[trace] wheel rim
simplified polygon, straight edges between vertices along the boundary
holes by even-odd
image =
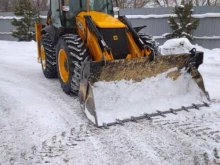
[[[46,68],[46,62],[45,51],[43,46],[41,46],[41,61],[43,70],[47,69]]]
[[[58,61],[59,70],[60,76],[63,82],[67,82],[69,78],[69,73],[68,60],[67,55],[65,51],[66,50],[61,49],[59,52]]]

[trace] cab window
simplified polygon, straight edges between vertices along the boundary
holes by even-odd
[[[61,27],[60,13],[59,10],[59,2],[58,1],[54,1],[54,3],[51,3],[51,7],[50,5],[52,14],[51,17],[51,21],[52,25],[56,27],[57,28]]]

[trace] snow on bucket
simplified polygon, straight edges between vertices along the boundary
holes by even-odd
[[[89,120],[97,126],[103,126],[103,124],[114,122],[118,119],[121,120],[142,115],[146,113],[153,113],[159,110],[164,111],[171,108],[177,108],[194,103],[201,103],[201,101],[207,101],[207,93],[204,86],[202,77],[197,69],[202,62],[203,57],[203,53],[199,52],[200,53],[176,55],[159,56],[153,61],[149,61],[145,58],[128,59],[108,61],[106,63],[100,62],[86,62],[83,64],[82,77],[80,84],[79,98],[82,108]]]
[[[146,114],[154,113],[158,110],[163,111],[168,110],[171,108],[178,108],[182,106],[190,105],[193,103],[200,103],[207,100],[204,94],[193,79],[192,79],[190,74],[186,73],[182,73],[175,82],[172,78],[167,77],[167,74],[175,69],[172,69],[167,72],[159,75],[155,77],[147,78],[139,82],[129,81],[125,80],[108,82],[96,82],[92,88],[93,92],[97,119],[98,121],[98,126],[103,125],[103,123],[109,123],[113,122],[117,119],[121,120]]]

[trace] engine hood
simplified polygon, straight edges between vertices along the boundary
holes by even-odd
[[[88,12],[82,12],[78,14],[79,17],[83,17],[87,15],[91,16],[94,23],[97,27],[102,28],[125,28],[126,26],[120,21],[116,18],[115,18],[112,16],[105,13],[100,12],[96,11],[90,11]]]

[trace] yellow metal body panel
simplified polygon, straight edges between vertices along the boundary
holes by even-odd
[[[102,28],[125,28],[126,26],[120,21],[116,18],[115,18],[112,16],[105,13],[100,12],[96,11],[91,11],[87,12],[83,12],[79,13],[77,17],[81,17],[82,18],[87,15],[90,15],[94,21],[95,25]]]
[[[99,45],[97,37],[91,32],[89,30],[86,24],[84,16],[91,16],[92,20],[93,20],[94,24],[100,28],[123,28],[127,29],[127,26],[124,24],[118,19],[113,17],[113,16],[103,13],[95,11],[90,11],[88,12],[83,12],[79,13],[76,17],[76,21],[77,29],[78,33],[83,40],[84,40],[88,47],[91,55],[92,60],[97,61],[104,60],[102,59],[108,60],[112,60],[114,59],[112,53],[109,53],[105,50],[103,53]],[[130,52],[127,56],[127,58],[132,58],[141,57],[151,54],[150,50],[140,50],[140,49],[135,42],[131,34],[127,30],[127,36],[129,47]],[[116,42],[118,40],[118,36],[113,36],[113,38]]]
[[[135,42],[132,36],[129,32],[127,32],[128,44],[129,42],[130,56],[132,58],[141,57],[142,56],[141,51]]]
[[[42,44],[41,49],[41,54],[40,58],[42,65],[44,71],[46,68],[46,61],[45,50]]]
[[[88,15],[92,17],[92,19],[96,25],[96,23],[101,20],[100,19],[98,16],[98,14],[100,14],[102,15],[103,13],[92,11],[90,12],[83,12],[79,13],[76,17],[76,21],[77,29],[78,33],[82,39],[86,42],[86,45],[89,49],[91,56],[92,60],[97,61],[99,61],[103,59],[108,60],[113,60],[113,57],[111,52],[109,53],[105,50],[103,53],[99,45],[97,37],[91,32],[89,30],[86,24],[84,16],[86,16]],[[118,26],[121,27],[122,27],[121,23],[118,19],[117,21],[115,20],[116,23],[118,20]],[[103,15],[107,17],[112,17],[114,20],[115,18],[109,15],[105,14]],[[105,27],[111,27],[110,24],[112,23],[107,23],[110,25],[108,26],[106,25]],[[125,27],[124,23],[123,26],[124,27]],[[102,20],[104,20],[105,19],[101,19]],[[116,27],[114,28],[119,28],[117,27]],[[101,28],[103,28],[102,26]]]
[[[58,60],[58,64],[59,68],[60,76],[62,80],[62,81],[66,83],[69,79],[69,71],[68,60],[67,55],[64,49],[62,49],[59,51]]]
[[[76,18],[76,22],[77,28],[78,33],[83,40],[85,41],[86,45],[89,49],[89,51],[91,55],[91,59],[96,61],[100,61],[103,55],[103,54],[100,47],[98,43],[98,40],[96,36],[92,33],[91,33],[86,25],[85,18],[84,20],[84,15],[79,14]]]
[[[41,36],[42,24],[38,23],[35,23],[35,31],[37,46],[37,53],[38,51],[37,58],[38,62],[42,61],[41,60]]]

